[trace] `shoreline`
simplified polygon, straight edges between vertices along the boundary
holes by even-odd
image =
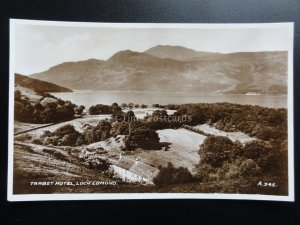
[[[165,105],[175,105],[194,104],[209,103],[207,104],[225,103],[245,105],[257,105],[262,107],[275,108],[288,108],[288,99],[286,94],[263,94],[257,95],[235,94],[208,94],[188,92],[143,92],[121,91],[90,91],[82,90],[78,91],[74,90],[74,92],[55,92],[49,93],[60,99],[68,100],[78,105],[83,105],[87,108],[93,105],[99,104],[110,105],[115,102],[120,105],[123,103],[132,103],[141,105],[144,104],[150,106],[154,104]]]

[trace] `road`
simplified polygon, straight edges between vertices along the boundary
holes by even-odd
[[[78,117],[77,117],[71,120],[65,121],[54,123],[52,123],[36,127],[25,130],[18,132],[14,132],[14,136],[15,136],[26,133],[32,131],[37,130],[39,129],[48,127],[63,123],[70,122],[81,118],[85,118],[82,116]]]

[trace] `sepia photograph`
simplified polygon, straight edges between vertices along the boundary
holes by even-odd
[[[10,63],[9,136],[8,201],[132,199],[229,199],[294,201],[293,66],[293,23],[217,24],[109,23],[66,22],[10,19]]]

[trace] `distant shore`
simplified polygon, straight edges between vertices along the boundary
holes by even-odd
[[[115,102],[119,104],[125,103],[144,104],[150,106],[153,104],[158,104],[162,105],[175,104],[177,105],[193,103],[217,103],[226,102],[234,104],[239,104],[258,105],[263,107],[276,108],[287,108],[287,95],[283,94],[276,94],[272,95],[268,94],[253,95],[239,94],[202,93],[186,92],[156,92],[134,91],[111,91],[77,90],[73,90],[73,92],[67,92],[61,93],[53,92],[51,94],[59,98],[73,102],[78,105],[83,105],[87,107],[98,104],[103,104],[110,105]]]

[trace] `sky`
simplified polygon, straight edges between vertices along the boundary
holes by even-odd
[[[128,49],[135,51],[142,52],[152,47],[159,45],[168,45],[181,46],[201,51],[227,53],[231,52],[264,51],[287,51],[290,45],[286,28],[279,27],[249,28],[198,28],[194,29],[180,28],[145,28],[141,27],[137,28],[103,27],[63,26],[27,24],[15,24],[14,31],[14,67],[15,72],[26,75],[44,71],[51,67],[64,62],[73,61],[79,61],[93,58],[98,59],[106,60],[119,51]]]

